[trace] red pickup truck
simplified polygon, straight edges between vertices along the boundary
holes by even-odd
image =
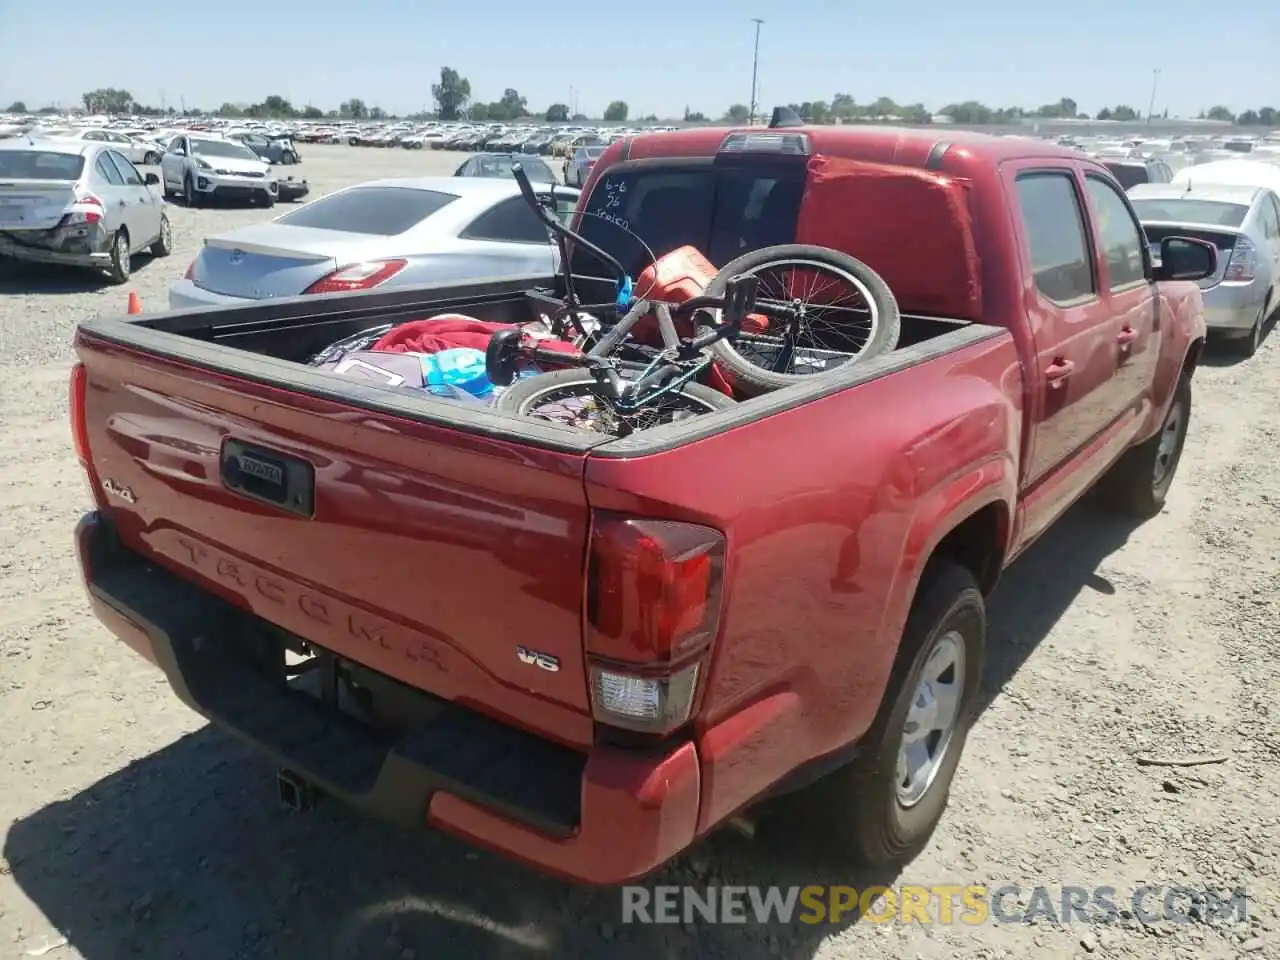
[[[1102,165],[1049,143],[946,131],[824,128],[689,131],[638,136],[612,146],[592,171],[577,218],[584,233],[609,244],[602,218],[588,223],[603,177],[626,202],[609,208],[660,255],[690,242],[720,264],[753,246],[807,242],[859,257],[887,280],[903,311],[898,349],[695,418],[616,438],[331,376],[303,362],[324,344],[374,325],[457,311],[488,321],[530,322],[557,281],[548,277],[284,299],[235,308],[94,319],[78,326],[70,397],[74,442],[97,505],[77,526],[78,554],[94,611],[115,635],[162,670],[183,702],[275,758],[283,795],[300,804],[314,789],[407,825],[432,825],[565,877],[611,884],[645,875],[715,828],[786,792],[808,804],[848,855],[880,862],[911,858],[941,815],[968,730],[984,655],[985,599],[1003,569],[1097,480],[1114,504],[1143,517],[1159,511],[1177,466],[1191,410],[1191,382],[1206,335],[1197,280],[1214,272],[1213,247],[1181,237],[1164,240],[1158,269],[1122,188]]]

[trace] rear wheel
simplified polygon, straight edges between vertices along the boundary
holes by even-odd
[[[869,864],[905,864],[926,845],[945,810],[950,788],[969,731],[982,668],[986,627],[984,598],[971,572],[948,561],[933,561],[927,567],[908,618],[897,657],[879,713],[861,743],[858,758],[784,804],[790,827],[812,825],[814,837],[835,854]]]
[[[118,285],[127,282],[131,275],[131,266],[130,243],[127,232],[122,227],[113,238],[110,253],[110,260],[107,269],[107,274],[111,282]]]
[[[751,396],[786,387],[854,362],[869,359],[894,349],[899,339],[900,317],[896,299],[883,279],[867,265],[847,255],[825,247],[795,244],[768,247],[743,255],[723,267],[708,286],[706,296],[722,297],[731,278],[751,275],[759,280],[752,326],[732,340],[720,340],[710,348],[716,360],[730,375],[736,389]]]
[[[731,407],[736,402],[721,392],[697,383],[690,382],[633,411],[619,409],[587,370],[569,369],[536,375],[518,380],[503,392],[497,402],[496,410],[614,436],[625,436],[638,431]]]
[[[168,257],[173,251],[173,240],[171,224],[166,214],[162,212],[161,216],[159,236],[149,249],[153,257]]]
[[[188,173],[184,179],[184,200],[186,207],[193,208],[200,206],[200,194],[195,188],[194,178]]]
[[[154,166],[160,164],[160,157],[159,153],[152,151],[154,152],[147,152],[143,159],[143,164],[149,166]]]
[[[1265,304],[1261,309],[1248,334],[1244,337],[1237,340],[1233,345],[1241,356],[1247,359],[1254,356],[1262,343],[1268,308]]]

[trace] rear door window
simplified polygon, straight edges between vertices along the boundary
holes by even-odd
[[[95,162],[95,171],[100,178],[107,183],[114,186],[125,186],[124,178],[109,158],[106,152],[99,154]]]
[[[1096,290],[1083,214],[1073,175],[1064,171],[1023,174],[1016,181],[1018,199],[1034,280],[1041,294],[1054,303],[1067,303],[1094,295]]]
[[[770,245],[794,242],[805,173],[802,165],[703,165],[695,167],[655,169],[633,168],[610,171],[597,182],[585,206],[581,227],[584,237],[618,258],[634,277],[655,260],[684,245],[692,245],[718,267],[740,255]],[[588,254],[575,253],[574,271],[593,276],[603,276],[602,268]]]
[[[105,155],[109,158],[122,177],[125,184],[133,186],[143,186],[143,179],[131,162],[115,151],[108,151]]]
[[[463,239],[545,244],[550,242],[549,231],[523,197],[517,196],[503,201],[478,216],[462,233]]]
[[[279,218],[277,222],[294,226],[342,232],[389,236],[397,235],[408,230],[457,199],[456,195],[442,192],[390,186],[371,186],[354,188],[316,200]]]

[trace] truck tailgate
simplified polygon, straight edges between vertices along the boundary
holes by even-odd
[[[81,337],[76,345],[87,374],[85,409],[89,447],[100,499],[127,547],[318,646],[442,697],[521,724],[574,747],[591,743],[581,624],[584,560],[589,518],[582,477],[586,452],[543,450],[297,394]],[[540,668],[517,655],[521,646],[555,659],[560,669]]]

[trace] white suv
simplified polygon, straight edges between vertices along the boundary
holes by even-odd
[[[161,180],[166,198],[176,193],[182,195],[188,207],[199,206],[212,197],[223,199],[239,199],[274,206],[278,196],[278,182],[269,164],[244,145],[232,140],[215,135],[193,132],[180,134],[173,138],[161,160]]]

